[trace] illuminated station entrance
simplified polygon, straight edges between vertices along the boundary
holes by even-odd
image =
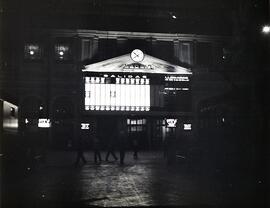
[[[160,148],[168,132],[172,132],[177,135],[183,135],[192,130],[191,97],[191,70],[167,62],[145,54],[141,50],[136,50],[129,54],[86,66],[83,70],[84,76],[85,93],[84,102],[84,114],[82,122],[82,131],[99,137],[104,145],[105,145],[111,135],[116,134],[122,129],[125,131],[129,140],[135,137],[137,138],[141,147],[149,149]]]

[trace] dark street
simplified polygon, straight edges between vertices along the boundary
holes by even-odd
[[[19,173],[14,172],[5,177],[2,189],[3,203],[3,207],[78,207],[99,206],[103,207],[120,206],[196,206],[204,206],[209,207],[222,205],[226,207],[228,205],[263,206],[266,202],[263,195],[260,195],[265,182],[249,174],[239,173],[241,177],[227,175],[223,175],[212,168],[206,167],[200,167],[190,164],[185,164],[184,159],[179,159],[174,166],[168,166],[165,161],[161,152],[146,152],[139,154],[139,160],[133,160],[131,152],[127,154],[125,165],[120,166],[118,162],[103,162],[100,166],[93,163],[93,152],[87,152],[85,155],[88,162],[84,165],[74,166],[74,161],[76,157],[75,152],[49,152],[46,164],[40,163],[36,165],[34,170],[30,169],[25,176],[19,176]],[[101,155],[105,158],[105,151]]]

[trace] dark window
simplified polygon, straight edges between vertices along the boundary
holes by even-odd
[[[154,56],[163,60],[169,61],[173,61],[174,53],[174,49],[173,42],[163,41],[157,41],[157,46],[156,46],[154,51],[153,52]]]
[[[192,44],[187,42],[183,42],[179,44],[179,54],[181,63],[190,64],[188,65],[192,64]]]
[[[91,58],[92,54],[91,53],[92,40],[88,39],[89,40],[82,40],[82,60],[86,60]]]
[[[99,51],[101,60],[108,59],[116,56],[116,40],[112,39],[99,39]]]
[[[41,58],[41,49],[40,45],[36,44],[29,43],[25,44],[24,49],[24,58],[27,60],[40,60]]]
[[[212,47],[210,43],[197,43],[197,64],[203,66],[208,66],[212,64]]]

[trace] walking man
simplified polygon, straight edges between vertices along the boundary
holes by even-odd
[[[125,154],[126,146],[126,139],[124,130],[121,130],[119,136],[119,144],[120,160],[120,165],[123,165],[124,163]]]
[[[138,140],[135,134],[133,133],[131,137],[132,141],[133,155],[133,157],[136,161],[138,158]]]
[[[108,151],[106,155],[106,161],[110,160],[109,159],[110,154],[112,155],[115,161],[118,160],[118,159],[114,152],[116,140],[116,138],[115,134],[112,133],[110,137],[109,136],[108,147]]]
[[[94,156],[95,164],[100,164],[102,160],[101,158],[100,149],[100,142],[99,138],[95,137],[93,139],[94,152]]]
[[[86,161],[86,160],[83,153],[83,141],[82,137],[80,137],[77,144],[77,156],[75,164],[76,167],[79,163],[81,159],[85,165]]]

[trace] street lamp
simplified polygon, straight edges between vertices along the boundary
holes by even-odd
[[[269,34],[270,32],[270,26],[268,25],[266,25],[262,27],[262,32],[266,34]]]

